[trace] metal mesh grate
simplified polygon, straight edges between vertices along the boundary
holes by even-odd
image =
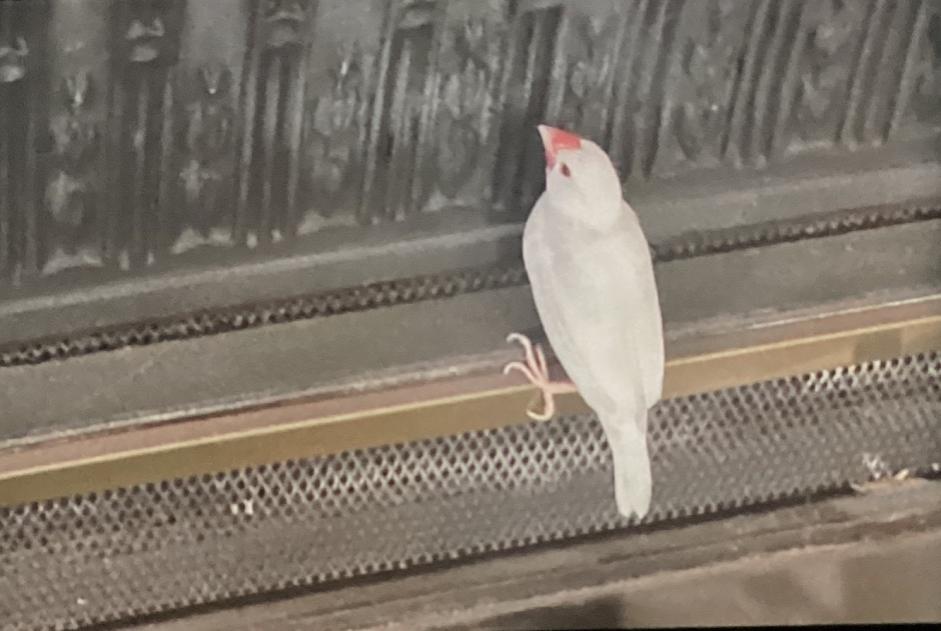
[[[0,623],[3,629],[67,629],[241,596],[507,549],[625,526],[614,510],[607,446],[599,425],[587,416],[360,451],[4,509],[0,509]],[[875,363],[667,401],[660,405],[650,424],[655,486],[654,504],[648,523],[715,512],[839,487],[903,468],[924,469],[941,459],[941,356],[933,354]]]

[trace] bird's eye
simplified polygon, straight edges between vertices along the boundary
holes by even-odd
[[[572,176],[571,175],[571,171],[567,164],[563,163],[560,166],[560,170],[563,176],[568,177]]]

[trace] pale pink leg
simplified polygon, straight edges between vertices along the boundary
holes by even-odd
[[[504,374],[508,374],[514,370],[521,372],[530,382],[539,389],[543,399],[544,404],[542,413],[527,409],[527,415],[534,420],[546,421],[552,418],[555,413],[554,395],[572,391],[574,386],[568,382],[554,382],[550,380],[547,362],[541,346],[533,344],[526,336],[516,333],[511,333],[506,340],[511,343],[516,341],[523,347],[525,358],[524,362],[512,362],[506,365],[503,370]]]

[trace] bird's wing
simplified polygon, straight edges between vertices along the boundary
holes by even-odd
[[[634,212],[626,202],[622,202],[624,215],[629,218],[624,235],[624,241],[631,260],[630,265],[638,271],[636,279],[639,296],[638,303],[645,308],[637,310],[636,325],[640,336],[635,340],[643,368],[645,400],[648,408],[661,398],[665,360],[664,337],[660,300],[648,243]]]
[[[647,246],[638,225],[635,232],[629,222],[603,235],[589,233],[578,227],[557,225],[559,214],[552,212],[551,203],[543,196],[534,209],[524,233],[524,256],[537,308],[548,338],[560,361],[588,404],[600,414],[609,415],[624,409],[636,409],[635,389],[627,384],[642,383],[643,408],[650,407],[658,399],[663,367],[662,334],[660,314]]]

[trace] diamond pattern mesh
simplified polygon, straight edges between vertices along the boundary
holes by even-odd
[[[70,629],[291,587],[392,570],[628,526],[614,511],[608,450],[600,426],[588,416],[340,454],[0,509],[0,624],[3,629]],[[874,363],[666,401],[659,405],[649,424],[655,486],[650,523],[739,508],[845,486],[905,468],[924,470],[941,460],[941,357],[934,354]]]

